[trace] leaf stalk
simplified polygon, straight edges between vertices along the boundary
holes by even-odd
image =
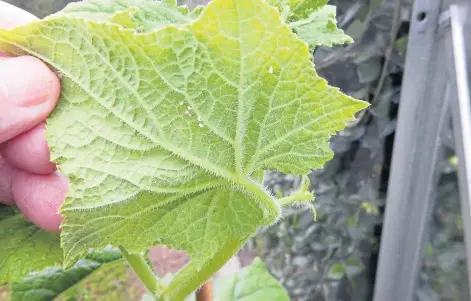
[[[294,192],[292,195],[278,199],[277,200],[278,204],[283,207],[284,206],[288,206],[293,205],[297,203],[302,203],[307,205],[312,211],[315,222],[317,218],[317,213],[315,208],[311,201],[314,200],[314,192],[309,191],[310,181],[307,176],[303,176],[302,183],[298,191]]]
[[[158,279],[147,263],[144,257],[138,254],[129,253],[123,246],[118,246],[127,261],[138,277],[142,282],[148,291],[157,299],[163,292],[164,288],[161,283],[159,283]]]

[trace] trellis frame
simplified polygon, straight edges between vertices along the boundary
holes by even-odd
[[[434,204],[437,184],[440,171],[437,163],[443,154],[444,147],[440,136],[451,116],[458,160],[458,174],[463,224],[467,256],[468,282],[471,283],[471,126],[470,92],[471,46],[471,0],[415,0],[413,14],[411,22],[402,90],[389,184],[384,223],[375,286],[374,301],[415,301],[419,273],[423,263],[424,243]]]

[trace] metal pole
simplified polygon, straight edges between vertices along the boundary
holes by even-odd
[[[450,5],[450,13],[452,37],[452,52],[453,56],[451,59],[454,64],[451,64],[450,77],[455,79],[452,83],[453,98],[451,104],[454,136],[458,161],[458,175],[461,204],[461,210],[467,255],[468,279],[468,283],[471,283],[471,213],[471,152],[471,102],[469,80],[469,50],[465,44],[471,37],[469,33],[471,27],[468,20],[468,25],[465,30],[467,20],[471,15],[469,11],[471,9],[471,5],[468,1],[467,5]]]
[[[414,301],[418,277],[422,265],[424,240],[435,199],[435,190],[438,178],[437,161],[442,156],[442,145],[439,135],[447,119],[447,111],[448,105],[445,99],[447,75],[443,70],[443,64],[447,65],[446,48],[440,35],[439,18],[442,1],[436,0],[416,0],[412,17],[402,90],[393,153],[392,165],[388,191],[374,295],[374,301]]]

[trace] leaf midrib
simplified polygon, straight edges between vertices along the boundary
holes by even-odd
[[[234,148],[235,154],[236,171],[241,174],[243,173],[243,168],[242,164],[243,156],[243,152],[242,148],[244,133],[242,129],[243,124],[242,119],[243,111],[242,98],[243,92],[244,70],[245,68],[242,50],[242,46],[239,38],[237,40],[239,47],[240,68],[239,73],[238,93],[237,98],[237,113],[236,132]],[[238,8],[237,4],[237,0],[232,0],[238,21],[237,32],[237,36],[240,37],[241,27],[240,17]]]

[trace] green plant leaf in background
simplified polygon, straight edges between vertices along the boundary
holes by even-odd
[[[342,278],[345,275],[346,271],[346,270],[343,264],[338,263],[334,263],[330,268],[328,273],[328,277],[329,279],[338,280]]]
[[[30,273],[39,271],[47,267],[62,263],[62,252],[59,242],[59,235],[55,233],[50,233],[43,231],[24,219],[17,211],[12,208],[0,204],[0,285],[4,284],[8,282],[18,280]]]
[[[132,273],[125,261],[115,261],[104,265],[75,285],[66,290],[54,299],[54,301],[134,301],[140,300],[141,297],[145,292],[143,288],[139,286],[138,280],[134,278]]]
[[[281,14],[293,31],[312,48],[319,46],[325,46],[332,47],[333,45],[344,44],[353,42],[352,38],[345,34],[343,30],[337,28],[336,13],[336,7],[331,5],[326,5],[328,1],[324,0],[268,0],[269,4],[278,8]]]
[[[343,30],[337,28],[336,21],[336,7],[331,5],[327,5],[315,11],[305,19],[289,23],[289,25],[299,37],[301,39],[307,43],[312,47],[321,46],[321,45],[331,47],[337,44],[345,44],[353,42],[352,38],[345,34]]]
[[[326,0],[266,0],[268,4],[269,4],[279,9],[281,15],[285,21],[292,22],[300,20],[305,19],[313,12],[325,6],[329,2]]]
[[[164,295],[170,300],[181,300],[215,273],[260,227],[273,224],[281,215],[279,203],[255,180],[263,170],[279,170],[289,174],[306,175],[313,169],[321,168],[333,155],[328,142],[330,137],[345,127],[346,121],[354,119],[354,114],[368,105],[343,94],[336,88],[331,87],[315,72],[307,45],[294,35],[275,10],[262,0],[213,0],[195,22],[165,26],[145,34],[110,22],[59,15],[8,31],[0,29],[0,49],[12,55],[30,54],[46,62],[61,75],[62,93],[58,106],[48,120],[47,134],[52,158],[70,180],[70,191],[61,211],[66,217],[62,226],[61,241],[65,256],[65,265],[70,266],[87,254],[89,248],[100,249],[109,244],[123,246],[131,252],[145,250],[158,243],[188,251],[193,261],[175,276]],[[145,10],[148,1],[135,2],[136,13]]]
[[[325,6],[328,2],[328,0],[283,0],[290,8],[290,14],[289,21],[292,22],[308,18],[313,12],[318,10]]]
[[[44,270],[38,273],[34,273],[29,275],[20,281],[10,284],[10,301],[17,301],[25,300],[32,301],[51,301],[61,294],[80,282],[106,264],[119,261],[122,257],[120,251],[111,250],[88,254],[85,259],[79,260],[75,265],[70,268],[65,270],[60,267],[52,267]]]
[[[213,283],[213,300],[218,301],[290,301],[289,296],[284,288],[270,273],[265,267],[263,263],[259,258],[255,258],[253,262],[248,266],[232,274],[216,278]],[[155,300],[150,294],[146,294],[141,301],[151,301]],[[195,294],[191,294],[184,301],[196,301]],[[172,275],[167,274],[163,281],[167,283],[171,281]]]
[[[171,24],[185,24],[195,20],[202,11],[202,7],[195,10],[191,11],[185,6],[177,6],[176,2],[166,1],[132,0],[89,0],[70,4],[61,11],[47,18],[52,18],[65,16],[82,18],[97,21],[109,21],[123,26],[129,28],[134,28],[145,33]]]
[[[14,207],[1,204],[0,205],[0,221],[13,216],[19,213],[19,209],[18,211],[17,208]]]
[[[244,268],[236,274],[231,275],[216,279],[214,282],[214,300],[221,301],[290,301],[289,297],[286,291],[281,285],[270,273],[259,258],[256,258],[250,266]]]

